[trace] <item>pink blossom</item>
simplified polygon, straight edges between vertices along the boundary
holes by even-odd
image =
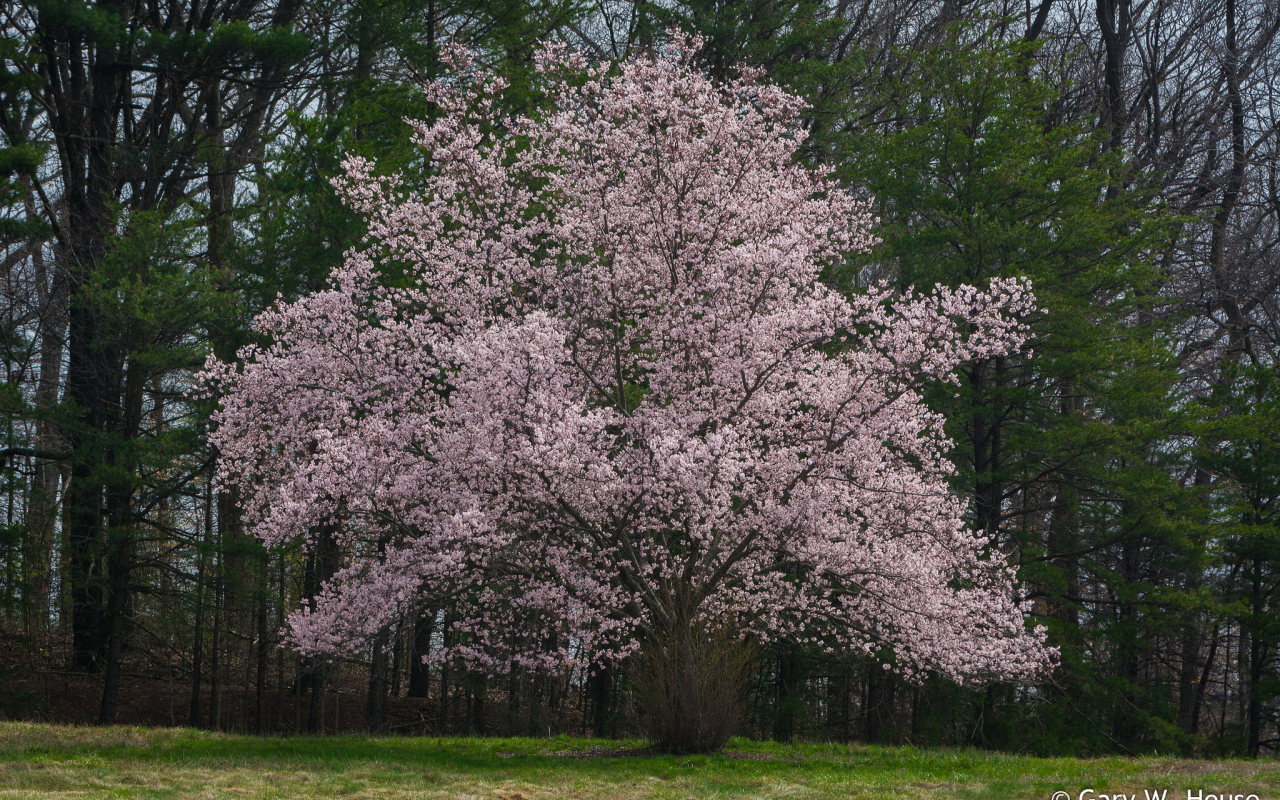
[[[505,87],[455,52],[456,72],[429,88],[443,116],[415,130],[435,169],[419,193],[352,157],[336,188],[369,223],[367,247],[351,252],[326,289],[260,315],[255,328],[273,344],[242,350],[243,367],[209,361],[207,379],[223,396],[213,439],[222,454],[220,481],[241,487],[246,524],[268,544],[312,539],[323,525],[334,531],[347,564],[291,622],[292,641],[305,653],[333,653],[362,647],[383,626],[429,597],[458,603],[460,641],[451,654],[492,672],[624,656],[643,638],[698,620],[764,639],[785,635],[851,651],[894,650],[896,668],[911,678],[931,669],[957,679],[1034,675],[1053,661],[1042,628],[1027,630],[1009,567],[984,538],[962,525],[963,501],[950,491],[942,420],[920,401],[921,379],[945,379],[965,360],[1015,351],[1027,333],[1017,318],[1033,307],[1030,286],[1016,279],[904,298],[881,286],[847,298],[819,282],[821,271],[874,244],[870,208],[820,170],[795,163],[802,101],[751,76],[718,86],[689,66],[698,42],[678,39],[669,53],[593,69],[561,48],[548,48],[537,60],[553,108],[537,116],[498,120],[494,99]],[[383,279],[392,265],[409,278]]]

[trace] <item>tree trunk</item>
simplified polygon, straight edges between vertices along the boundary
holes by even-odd
[[[72,667],[95,672],[105,662],[104,597],[101,569],[103,550],[103,459],[107,446],[103,435],[115,429],[121,378],[118,354],[101,340],[99,312],[82,294],[105,254],[108,235],[113,231],[116,177],[114,149],[122,85],[127,67],[116,41],[106,36],[93,43],[83,86],[73,101],[82,104],[79,114],[55,115],[53,126],[64,156],[63,184],[68,218],[61,252],[67,259],[69,316],[68,327],[69,340],[65,399],[75,404],[81,416],[68,430],[67,443],[72,453],[71,479],[64,495],[64,531],[71,599]],[[45,56],[49,64],[63,63],[60,47],[64,36],[54,32],[59,26],[40,13],[41,27],[49,25]],[[106,0],[98,5],[100,13],[127,17],[128,6],[119,0]],[[82,42],[69,43],[78,50]]]
[[[1195,622],[1191,620],[1185,627],[1183,632],[1178,682],[1179,692],[1179,700],[1177,722],[1178,728],[1192,733],[1192,720],[1197,698],[1197,679],[1199,671],[1198,659],[1202,640],[1202,631]]]
[[[264,735],[267,730],[267,675],[269,659],[268,615],[269,565],[264,551],[262,562],[262,575],[258,600],[255,693],[255,734]]]
[[[220,653],[220,637],[223,619],[223,590],[222,571],[223,565],[222,554],[218,553],[218,568],[215,573],[213,599],[214,606],[213,629],[210,664],[210,698],[208,728],[212,730],[219,730],[221,711],[221,680],[219,659]]]
[[[795,645],[788,641],[782,641],[778,643],[780,651],[777,661],[777,702],[772,734],[775,741],[790,743],[794,740],[795,698],[797,687]]]
[[[322,732],[323,695],[326,688],[326,665],[315,660],[310,671],[311,693],[309,702],[307,732],[311,734]]]
[[[484,676],[478,673],[473,673],[469,685],[469,692],[472,696],[469,730],[470,735],[486,736],[485,719],[485,702],[487,698],[487,684],[484,680]]]
[[[878,744],[881,738],[881,706],[883,698],[884,689],[883,685],[884,677],[881,665],[873,661],[868,668],[867,690],[865,712],[865,739],[867,744]]]
[[[1250,637],[1247,662],[1248,668],[1246,691],[1248,695],[1246,714],[1246,730],[1247,736],[1246,755],[1254,760],[1258,757],[1261,744],[1262,722],[1262,700],[1261,696],[1265,664],[1268,659],[1267,645],[1263,636],[1254,631]],[[1251,587],[1251,614],[1253,625],[1265,619],[1268,611],[1264,598],[1262,582],[1262,566],[1256,558],[1252,564]]]
[[[1189,732],[1196,735],[1199,731],[1199,719],[1209,680],[1211,676],[1220,639],[1219,634],[1220,630],[1219,624],[1215,623],[1210,639],[1209,650],[1196,688],[1193,706],[1191,711]]]
[[[387,700],[387,675],[388,665],[387,650],[389,642],[389,628],[383,628],[375,638],[373,643],[367,692],[366,713],[366,729],[372,733],[380,733],[385,729]]]
[[[1124,104],[1123,66],[1132,29],[1131,22],[1131,0],[1096,0],[1096,16],[1104,48],[1103,76],[1104,82],[1101,115],[1102,124],[1109,130],[1109,147],[1114,148],[1120,145],[1128,121]]]
[[[1247,736],[1246,755],[1253,760],[1258,758],[1261,744],[1262,722],[1262,701],[1259,695],[1259,687],[1263,677],[1262,670],[1266,649],[1259,637],[1253,636],[1250,645],[1249,663],[1250,667],[1248,694],[1247,717]]]
[[[1004,487],[999,479],[1001,452],[1001,433],[1000,412],[993,392],[997,389],[1004,372],[1003,358],[973,364],[968,374],[973,400],[973,409],[971,418],[975,480],[973,491],[974,501],[975,527],[990,537],[995,537],[999,529]],[[991,380],[986,379],[987,370],[995,370]]]
[[[1118,603],[1119,633],[1117,644],[1117,674],[1119,678],[1120,702],[1114,713],[1112,732],[1114,739],[1123,745],[1136,739],[1141,733],[1137,728],[1134,713],[1141,694],[1141,677],[1145,658],[1144,645],[1139,633],[1139,611],[1134,603],[1123,599]],[[1121,581],[1131,585],[1140,581],[1140,548],[1134,538],[1137,534],[1129,533],[1121,544]]]
[[[1079,595],[1080,507],[1079,496],[1066,475],[1058,475],[1053,488],[1056,495],[1049,520],[1048,543],[1049,556],[1061,576],[1059,590],[1050,592],[1052,612],[1075,628],[1079,625],[1078,599]],[[1060,378],[1061,388],[1060,414],[1065,418],[1078,417],[1083,411],[1082,398],[1077,394],[1075,377],[1068,375]]]
[[[429,654],[435,618],[435,610],[431,609],[413,621],[413,645],[411,652],[408,693],[409,697],[425,698],[429,696],[430,682],[430,673],[428,665],[423,661],[423,657]]]
[[[61,464],[47,459],[36,459],[27,515],[28,547],[24,559],[27,569],[29,592],[30,631],[41,636],[46,632],[50,618],[53,551]],[[36,246],[32,256],[39,301],[43,311],[39,319],[40,371],[34,397],[36,408],[48,414],[57,404],[67,319],[65,274],[55,267],[51,276],[42,246]],[[38,422],[36,448],[47,451],[61,451],[65,446],[60,431],[53,421],[46,418]],[[35,217],[34,203],[29,199],[28,217]]]
[[[599,663],[594,666],[592,673],[593,735],[597,738],[603,738],[607,737],[611,689],[613,680],[610,668],[605,664]]]
[[[448,659],[444,659],[441,664],[440,677],[440,690],[438,720],[438,733],[443,735],[448,733],[449,691],[449,664]],[[446,608],[441,635],[442,646],[448,648],[451,643],[449,638],[450,634],[451,621],[448,610]]]
[[[728,629],[707,629],[687,624],[688,615],[683,615],[675,630],[662,631],[660,640],[648,639],[642,647],[642,674],[637,685],[643,709],[642,725],[648,739],[661,751],[671,753],[704,753],[719,751],[738,728],[742,720],[753,659],[752,647]],[[600,665],[597,671],[598,685],[596,701],[598,730],[605,711],[614,712],[614,673],[606,665]]]
[[[137,472],[134,463],[121,463],[124,454],[109,453],[105,459],[115,477],[108,481],[107,576],[107,657],[99,719],[100,724],[112,724],[116,715],[123,657],[129,625],[128,617],[132,604],[132,576],[136,548],[132,477]],[[131,359],[128,364],[120,436],[127,441],[136,438],[141,427],[144,394],[150,377],[138,362]]]
[[[403,618],[394,625],[393,644],[390,663],[390,696],[394,698],[400,696],[401,686],[402,665],[403,659],[404,633]]]
[[[107,654],[103,693],[100,705],[99,724],[108,725],[114,722],[118,706],[118,699],[130,601],[131,568],[133,559],[133,533],[125,528],[113,528],[109,558],[109,597],[107,615],[109,622]]]

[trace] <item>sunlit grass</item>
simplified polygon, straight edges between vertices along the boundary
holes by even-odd
[[[791,746],[734,740],[723,755],[683,757],[647,755],[639,743],[573,739],[341,737],[256,738],[183,729],[85,728],[0,722],[0,799],[17,798],[319,798],[498,798],[508,800],[555,798],[1051,798],[1055,791],[1067,791],[1073,800],[1088,787],[1097,795],[1123,793],[1143,798],[1143,789],[1166,789],[1168,800],[1186,800],[1187,791],[1256,793],[1260,800],[1280,800],[1280,766],[1275,762],[1218,762],[1169,759],[1043,759],[966,750],[925,750],[813,744]]]

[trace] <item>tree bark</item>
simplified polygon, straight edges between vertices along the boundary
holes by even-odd
[[[255,733],[262,735],[267,732],[267,676],[270,649],[268,627],[269,566],[266,551],[262,556],[262,570],[260,588],[258,593],[256,666],[255,687]]]
[[[107,655],[99,722],[104,725],[113,723],[116,715],[123,658],[129,629],[133,589],[132,585],[136,546],[136,531],[133,507],[134,490],[132,477],[137,471],[133,463],[120,463],[125,453],[109,452],[105,460],[112,469],[113,478],[107,482],[108,514],[109,526],[107,530]],[[124,385],[124,399],[120,435],[123,440],[135,440],[141,428],[145,390],[150,377],[137,361],[131,359],[128,363]]]
[[[876,744],[880,742],[882,725],[881,714],[881,706],[883,702],[884,688],[884,675],[880,664],[873,661],[869,664],[868,671],[864,729],[866,744]]]
[[[1185,625],[1182,638],[1178,685],[1179,689],[1179,700],[1177,722],[1179,728],[1190,733],[1192,729],[1192,721],[1197,699],[1197,678],[1200,670],[1198,661],[1202,640],[1202,630],[1193,619]]]
[[[30,595],[28,629],[42,638],[50,621],[53,553],[60,478],[63,470],[61,462],[36,458],[27,514],[28,546],[24,558]],[[51,265],[46,258],[43,243],[33,249],[32,258],[40,312],[38,324],[40,348],[39,373],[34,398],[36,409],[48,416],[57,404],[61,378],[61,365],[67,321],[65,276],[55,262]],[[60,431],[54,421],[47,416],[37,422],[37,448],[48,451],[63,451],[65,447]],[[28,196],[28,217],[36,217],[35,205]]]
[[[321,733],[323,726],[323,706],[322,702],[324,693],[326,689],[327,665],[315,659],[311,667],[310,673],[311,693],[309,702],[307,732],[313,734]]]
[[[388,665],[387,650],[389,643],[389,628],[383,628],[375,638],[373,643],[367,691],[366,712],[366,729],[371,733],[379,733],[385,731],[387,702],[387,675]]]
[[[1195,691],[1194,703],[1191,712],[1189,732],[1196,735],[1199,731],[1199,719],[1209,680],[1215,660],[1219,642],[1219,625],[1215,623],[1210,639],[1209,649]]]
[[[409,678],[408,697],[428,698],[430,687],[430,671],[428,665],[423,661],[423,657],[429,654],[435,618],[435,609],[429,609],[426,613],[416,619],[414,623]]]

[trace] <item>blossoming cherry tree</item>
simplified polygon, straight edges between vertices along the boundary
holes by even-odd
[[[891,651],[895,668],[910,678],[932,671],[957,679],[1031,676],[1052,661],[1042,629],[1028,630],[1004,558],[962,522],[964,502],[950,491],[942,420],[921,402],[920,381],[945,378],[963,361],[1011,352],[1025,339],[1018,317],[1033,308],[1028,285],[1017,280],[905,298],[879,286],[846,297],[818,281],[823,270],[874,244],[870,209],[820,170],[796,163],[802,101],[749,75],[720,85],[690,66],[697,43],[677,39],[667,53],[593,68],[562,48],[546,47],[538,61],[549,110],[511,119],[496,112],[503,83],[455,52],[453,73],[429,88],[441,116],[414,126],[431,169],[416,192],[351,157],[336,188],[368,220],[368,245],[351,253],[323,291],[277,305],[255,321],[265,345],[244,348],[241,367],[210,361],[207,374],[223,403],[215,418],[222,482],[240,487],[245,523],[269,545],[331,535],[346,560],[320,594],[290,619],[296,647],[315,654],[358,649],[426,597],[456,605],[458,637],[442,658],[460,658],[488,672],[614,661],[645,645],[687,641],[691,631],[723,631],[756,640],[786,637],[859,652]]]

